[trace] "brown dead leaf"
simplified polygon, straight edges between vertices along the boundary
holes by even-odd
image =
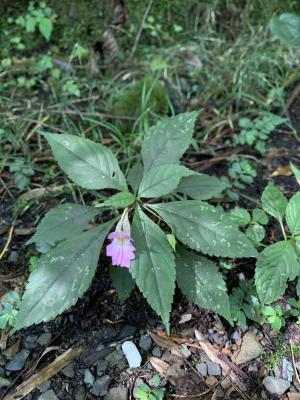
[[[176,343],[172,337],[168,337],[160,333],[157,334],[150,332],[149,333],[152,339],[158,346],[162,348],[169,349],[173,348],[178,347],[178,343]]]
[[[29,200],[42,197],[42,196],[46,195],[50,195],[50,194],[62,192],[65,188],[67,186],[63,185],[53,185],[46,188],[38,188],[30,190],[27,192],[19,196],[18,200]]]
[[[292,174],[291,168],[290,165],[285,165],[287,166],[278,167],[270,176],[270,177],[283,176],[291,176]]]
[[[149,361],[153,367],[161,376],[165,378],[173,385],[177,387],[182,380],[182,379],[185,375],[184,371],[181,367],[182,363],[176,363],[172,365],[170,365],[166,362],[160,359],[155,357],[151,357]]]
[[[300,400],[300,393],[293,392],[289,392],[288,395],[288,399],[291,400]]]
[[[18,341],[8,348],[2,352],[2,356],[3,354],[7,359],[11,359],[19,352],[21,345],[21,340],[18,340]]]

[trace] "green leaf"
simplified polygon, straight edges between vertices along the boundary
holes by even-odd
[[[177,189],[178,192],[183,193],[193,199],[200,200],[207,200],[220,195],[222,191],[228,187],[227,183],[221,180],[216,177],[205,174],[194,174],[193,176],[189,176],[182,179]]]
[[[134,195],[132,193],[125,191],[127,192],[123,192],[117,193],[106,200],[101,204],[104,206],[115,208],[125,208],[129,206],[134,203],[136,199]]]
[[[296,179],[298,184],[300,185],[300,169],[296,167],[293,163],[290,163],[291,169]]]
[[[197,114],[196,112],[188,112],[159,121],[156,125],[152,126],[146,133],[142,145],[142,155],[145,172],[149,170],[155,166],[164,164],[177,163],[187,148],[190,144],[194,130],[194,125],[196,120]]]
[[[297,295],[300,299],[300,277],[298,277],[296,289]]]
[[[109,271],[109,275],[112,282],[113,287],[116,289],[120,302],[123,303],[129,296],[131,292],[135,286],[135,283],[130,274],[128,270],[128,269],[120,267],[110,266]]]
[[[157,212],[172,229],[175,236],[183,243],[187,246],[195,250],[200,251],[205,254],[226,257],[256,257],[257,253],[252,244],[230,219],[224,212],[204,202],[193,200],[189,201],[181,201],[149,205],[148,206]]]
[[[39,264],[38,268],[31,273],[28,282],[25,293],[20,304],[15,326],[16,330],[51,319],[76,303],[77,299],[82,296],[88,288],[95,273],[101,247],[106,237],[115,221],[113,220],[96,228],[86,232],[75,235],[59,244],[47,254],[40,258]]]
[[[176,251],[176,244],[177,244],[175,236],[172,234],[166,234],[167,239],[172,248],[173,248],[174,252]]]
[[[99,189],[112,188],[126,191],[127,187],[124,175],[120,169],[116,158],[109,148],[85,138],[67,134],[57,134],[43,133],[50,144],[55,157],[63,171],[76,183],[81,186],[88,189]]]
[[[275,218],[280,222],[284,217],[288,201],[282,192],[270,182],[265,189],[262,194],[262,206],[264,210]]]
[[[250,225],[245,232],[247,237],[251,240],[255,242],[260,242],[264,239],[265,235],[265,231],[264,227],[260,225],[255,223],[255,224]]]
[[[181,178],[195,173],[188,169],[183,166],[172,164],[165,164],[163,165],[159,165],[152,168],[147,172],[144,175],[141,182],[138,193],[139,197],[149,198],[154,197],[158,197],[166,195],[175,190]]]
[[[300,17],[294,14],[290,13],[284,13],[280,15],[272,17],[269,25],[273,35],[277,37],[287,44],[293,46],[300,46]]]
[[[44,38],[48,41],[50,39],[53,27],[52,21],[48,18],[44,17],[39,21],[39,29]]]
[[[132,224],[132,235],[134,244],[136,248],[136,258],[132,263],[130,271],[139,288],[151,306],[162,319],[166,326],[167,331],[169,332],[169,316],[171,309],[175,287],[175,279],[176,271],[174,254],[164,232],[150,219],[145,215],[138,206]]]
[[[26,17],[26,21],[25,26],[26,32],[31,33],[35,31],[36,23],[36,18],[35,18],[28,14]]]
[[[128,173],[127,178],[128,182],[132,188],[135,194],[137,193],[141,180],[142,182],[143,174],[143,167],[141,163],[139,161],[131,167]]]
[[[187,251],[181,247],[176,255],[177,283],[182,292],[194,303],[203,308],[209,309],[214,311],[221,315],[229,321],[232,322],[226,285],[223,276],[219,271],[216,265],[211,261],[194,253]]]
[[[300,272],[300,268],[294,248],[290,241],[281,241],[267,247],[260,254],[256,264],[255,281],[258,294],[262,304],[270,304],[284,294],[287,286],[287,281],[295,279]]]
[[[39,224],[36,232],[27,242],[27,244],[43,242],[50,244],[63,240],[72,235],[83,231],[90,220],[99,214],[99,210],[92,207],[84,206],[77,204],[64,204],[50,210],[43,218]]]
[[[253,208],[252,216],[253,222],[254,222],[258,223],[262,225],[266,225],[268,222],[268,217],[264,210],[256,208],[254,210]]]
[[[232,221],[233,221],[239,226],[245,226],[249,224],[251,220],[251,218],[250,214],[246,209],[238,207],[236,207],[230,211],[229,215]]]
[[[285,218],[286,216],[286,221],[292,234],[296,235],[300,233],[300,192],[298,192],[290,199],[286,209],[286,213]]]

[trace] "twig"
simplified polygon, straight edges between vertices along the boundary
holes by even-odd
[[[132,58],[137,48],[143,28],[144,28],[144,24],[147,18],[153,3],[153,0],[151,0],[149,1],[143,16],[139,29],[136,36],[134,44],[128,59],[127,62],[128,63]]]
[[[11,241],[14,228],[14,225],[12,225],[9,230],[8,234],[8,238],[5,245],[4,245],[3,249],[0,254],[0,261],[3,258],[8,248]]]
[[[295,359],[294,352],[292,344],[293,344],[292,340],[290,338],[290,346],[291,350],[292,362],[296,378],[299,385],[300,385],[300,379],[296,365]]]
[[[31,130],[27,136],[25,140],[25,141],[29,141],[30,139],[36,131],[38,129],[49,119],[49,118],[48,114],[47,116],[42,119],[43,120],[38,121],[34,128],[32,129]]]

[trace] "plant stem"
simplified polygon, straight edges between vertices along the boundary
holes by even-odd
[[[285,241],[287,240],[287,238],[284,228],[282,219],[279,220],[279,221],[282,233]]]

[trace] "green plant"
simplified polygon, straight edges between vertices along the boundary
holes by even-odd
[[[284,13],[278,16],[274,16],[270,21],[269,25],[271,30],[273,34],[287,44],[291,46],[300,47],[300,17],[294,14],[290,13]]]
[[[266,306],[262,308],[262,311],[267,320],[267,322],[271,324],[272,329],[276,330],[280,330],[285,324],[285,320],[283,310],[281,304],[276,304],[278,305],[270,306]]]
[[[27,188],[30,182],[30,177],[34,175],[34,170],[30,163],[25,160],[26,159],[20,158],[16,158],[13,163],[9,164],[9,171],[13,173],[16,185],[19,190],[22,191]]]
[[[0,329],[4,329],[8,326],[12,326],[15,324],[15,320],[18,312],[18,308],[20,300],[20,298],[17,292],[13,291],[11,291],[2,297],[0,303]]]
[[[243,234],[220,207],[215,207],[204,201],[220,195],[225,187],[224,183],[215,177],[195,172],[179,164],[179,160],[191,142],[197,113],[192,112],[165,119],[148,129],[141,145],[141,157],[143,165],[139,162],[130,169],[126,177],[120,168],[116,157],[109,148],[82,137],[66,134],[42,133],[50,144],[55,157],[63,171],[78,185],[95,193],[97,190],[106,189],[103,201],[96,208],[77,204],[63,204],[48,212],[38,226],[35,234],[28,243],[45,243],[53,247],[39,259],[38,267],[31,273],[27,287],[22,299],[15,327],[17,329],[52,318],[76,303],[87,289],[95,273],[101,247],[107,237],[111,242],[106,248],[106,253],[112,260],[112,265],[126,268],[113,268],[112,281],[124,300],[136,284],[151,306],[161,317],[169,333],[169,315],[171,310],[176,281],[182,292],[195,304],[215,311],[232,322],[225,280],[222,273],[211,257],[230,258],[257,257],[257,252],[250,240]],[[87,223],[103,214],[103,223],[90,230],[85,230]],[[179,192],[185,194],[187,199],[176,201]],[[174,250],[174,240],[170,241],[170,233],[179,241]]]
[[[271,113],[259,118],[254,121],[248,118],[244,118],[240,119],[239,124],[240,128],[242,128],[239,134],[236,134],[233,139],[233,144],[236,146],[243,145],[247,144],[254,147],[259,153],[264,154],[266,151],[266,146],[265,142],[269,137],[270,133],[278,126],[286,122],[286,119]]]
[[[162,384],[161,383],[159,375],[154,375],[151,380],[151,385],[155,387],[151,387],[149,386],[145,383],[140,384],[134,394],[135,398],[141,400],[163,400],[164,398],[165,393],[165,389],[161,387],[158,387]]]
[[[231,199],[235,201],[239,199],[239,191],[246,188],[246,186],[250,185],[254,182],[254,178],[255,178],[257,174],[255,169],[251,165],[249,161],[245,160],[241,160],[236,157],[234,157],[228,171],[229,178],[225,177],[222,178],[227,187],[226,193]]]
[[[268,217],[266,213],[262,210],[257,208],[253,209],[251,213],[246,210],[247,209],[236,207],[230,211],[230,216],[233,221],[236,222],[239,227],[242,227],[247,230],[245,232],[246,236],[256,244],[260,243],[264,239],[265,235],[265,230],[263,226],[268,223]]]

